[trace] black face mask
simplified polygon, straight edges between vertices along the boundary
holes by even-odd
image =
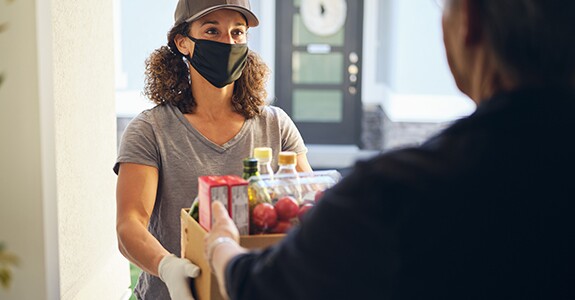
[[[237,80],[241,75],[246,63],[248,52],[247,44],[229,44],[206,40],[201,40],[188,36],[195,44],[194,51],[192,57],[187,56],[193,67],[209,82],[216,87],[221,88]]]

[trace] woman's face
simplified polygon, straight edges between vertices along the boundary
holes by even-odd
[[[248,28],[247,23],[243,15],[237,11],[225,9],[221,9],[214,12],[210,13],[195,21],[191,25],[190,32],[190,36],[197,39],[202,39],[214,41],[222,43],[233,44],[240,44],[247,43],[247,37],[246,33]]]

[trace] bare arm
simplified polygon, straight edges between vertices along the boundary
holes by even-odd
[[[158,179],[158,170],[154,167],[137,164],[127,163],[122,163],[118,172],[117,191],[117,222],[116,226],[119,248],[120,251],[126,258],[146,272],[153,275],[158,276],[158,265],[161,259],[170,253],[148,232],[147,228],[154,205],[157,191]]]
[[[299,172],[311,172],[313,171],[308,161],[306,153],[302,153],[297,155],[297,159],[296,170]]]

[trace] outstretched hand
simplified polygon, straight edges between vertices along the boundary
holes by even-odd
[[[206,248],[205,250],[206,256],[209,260],[208,252],[209,248],[213,243],[216,239],[223,237],[231,238],[233,240],[237,243],[239,243],[239,232],[236,226],[231,218],[230,218],[226,209],[221,202],[215,200],[212,204],[212,210],[213,222],[211,230],[205,238],[205,242]]]
[[[213,223],[210,231],[205,238],[205,256],[217,278],[221,294],[226,298],[229,298],[225,286],[225,276],[224,271],[227,264],[234,256],[247,251],[239,246],[239,232],[233,221],[229,216],[227,211],[221,202],[217,201],[212,203],[212,209]],[[220,249],[216,256],[217,249]]]

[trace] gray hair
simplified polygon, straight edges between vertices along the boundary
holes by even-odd
[[[470,0],[470,5],[475,5],[482,21],[484,32],[501,66],[521,83],[526,84],[534,83],[539,84],[570,85],[575,84],[575,0]]]

